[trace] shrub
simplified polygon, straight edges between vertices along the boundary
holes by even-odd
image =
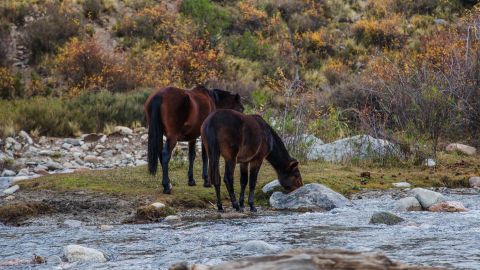
[[[104,88],[116,92],[121,92],[133,89],[136,84],[136,79],[133,73],[125,61],[107,52],[93,39],[89,39],[82,41],[77,38],[73,38],[61,49],[55,60],[58,72],[64,76],[70,87],[72,87],[74,94],[84,90],[94,90]]]
[[[19,97],[23,97],[25,95],[24,86],[22,82],[22,77],[20,73],[13,74],[11,70],[7,68],[0,67],[0,99],[14,99]]]
[[[400,27],[402,22],[398,16],[389,19],[377,20],[362,20],[358,21],[354,24],[352,29],[355,37],[357,41],[362,43],[368,46],[374,46],[392,48],[399,48],[403,43],[405,38],[403,33]]]
[[[329,60],[325,65],[323,68],[323,72],[325,77],[328,81],[330,85],[335,85],[340,83],[343,81],[347,80],[348,72],[348,67],[341,62],[337,60],[329,59]]]
[[[115,27],[116,35],[123,38],[126,45],[131,46],[134,40],[129,40],[132,38],[142,38],[146,40],[161,41],[173,41],[175,36],[181,28],[176,21],[176,15],[174,12],[167,10],[166,5],[159,4],[154,6],[145,8],[129,16],[125,16]],[[195,30],[190,28],[191,32]]]
[[[52,53],[56,51],[57,47],[62,45],[72,37],[78,34],[80,30],[80,22],[79,18],[72,14],[61,10],[59,6],[55,4],[49,4],[46,11],[46,15],[26,25],[25,29],[25,33],[22,41],[31,53],[31,62],[37,62],[42,54],[47,53]]]
[[[9,24],[5,21],[1,19],[0,20],[0,66],[8,64],[7,63],[7,57],[10,41],[10,28]]]
[[[219,61],[221,55],[217,48],[212,48],[207,41],[201,39],[197,39],[192,41],[183,41],[176,44],[158,43],[140,53],[134,64],[135,70],[141,70],[140,77],[141,84],[148,87],[155,87],[173,84],[189,87],[196,84],[205,84],[208,80],[212,80],[218,77],[221,67]]]
[[[192,18],[196,21],[204,26],[206,31],[210,34],[211,38],[215,40],[231,25],[230,17],[225,9],[213,3],[209,0],[183,0],[181,6],[181,12],[186,15]]]
[[[85,17],[90,19],[93,20],[97,20],[99,17],[101,12],[104,8],[103,0],[84,0],[82,4],[83,12]]]
[[[264,59],[268,57],[268,49],[269,49],[267,44],[261,44],[255,36],[254,34],[247,30],[240,36],[232,37],[228,43],[228,52],[236,56],[253,60],[260,60]]]

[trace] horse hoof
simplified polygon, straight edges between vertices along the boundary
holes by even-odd
[[[226,211],[224,209],[219,207],[217,211],[220,213],[224,213]]]
[[[210,188],[212,185],[209,183],[204,183],[203,187],[204,186],[206,188]]]
[[[254,213],[257,212],[257,208],[256,208],[253,206],[250,207],[250,212]]]
[[[191,181],[188,181],[188,186],[196,186],[196,184],[195,180]]]
[[[232,203],[232,207],[237,211],[240,212],[240,207],[238,203]]]
[[[163,192],[163,194],[171,194],[172,190],[170,189],[164,189]]]

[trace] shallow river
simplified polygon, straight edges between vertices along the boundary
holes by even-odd
[[[160,223],[147,225],[118,225],[109,230],[102,230],[91,225],[78,228],[68,228],[61,226],[0,227],[0,261],[17,258],[30,258],[35,254],[47,257],[50,263],[37,268],[42,269],[60,268],[119,269],[165,269],[174,262],[187,261],[192,263],[215,264],[228,259],[257,254],[242,248],[242,243],[253,239],[266,241],[281,250],[300,247],[335,248],[342,248],[360,251],[378,251],[384,253],[393,259],[408,263],[438,266],[459,269],[480,269],[480,195],[463,195],[447,194],[450,199],[461,201],[470,211],[463,213],[444,213],[412,212],[399,214],[406,222],[396,226],[368,225],[369,219],[374,212],[381,210],[392,210],[394,200],[387,196],[381,198],[354,200],[354,206],[336,210],[326,213],[288,213],[244,219],[222,220],[183,223],[174,225]],[[108,263],[88,265],[71,265],[59,262],[57,256],[61,256],[63,247],[69,244],[78,244],[99,249],[107,255]]]

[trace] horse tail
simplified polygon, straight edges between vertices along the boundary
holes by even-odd
[[[215,128],[210,123],[206,122],[204,126],[205,132],[203,133],[205,137],[207,142],[208,166],[208,172],[210,183],[216,185],[220,184],[219,159],[220,161],[220,151],[216,134]]]
[[[159,159],[161,159],[161,153],[163,146],[163,135],[164,129],[160,113],[161,112],[160,108],[162,103],[162,96],[157,95],[152,98],[150,105],[150,118],[148,134],[148,162],[149,172],[151,175],[155,175],[157,171],[158,163]]]

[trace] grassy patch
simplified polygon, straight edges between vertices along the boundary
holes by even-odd
[[[204,188],[202,185],[200,161],[196,161],[194,172],[197,186],[191,188],[187,184],[187,164],[176,165],[172,163],[170,174],[173,187],[173,195],[162,195],[161,176],[152,177],[147,172],[147,167],[127,168],[66,174],[51,175],[23,182],[22,189],[38,190],[43,189],[62,191],[71,191],[82,190],[124,197],[149,196],[176,208],[197,208],[214,207],[215,193],[213,188]],[[347,196],[365,189],[387,189],[392,188],[392,183],[406,181],[417,187],[443,186],[450,187],[463,187],[468,185],[468,177],[478,175],[480,168],[480,157],[461,157],[453,155],[439,154],[439,166],[432,168],[410,166],[388,167],[341,165],[322,162],[309,162],[301,165],[301,172],[305,183],[321,183]],[[260,205],[268,205],[268,197],[262,194],[261,189],[264,185],[276,178],[276,174],[270,165],[265,163],[259,175],[256,193],[256,203]],[[230,205],[225,186],[222,182],[222,196],[226,206]],[[239,183],[239,171],[237,168],[235,178],[235,190],[238,196],[240,190]],[[367,181],[360,175],[367,171],[371,174]]]
[[[52,211],[51,207],[45,204],[41,203],[16,203],[12,204],[0,206],[0,222],[7,224],[15,224],[29,217],[38,215],[45,214]]]

